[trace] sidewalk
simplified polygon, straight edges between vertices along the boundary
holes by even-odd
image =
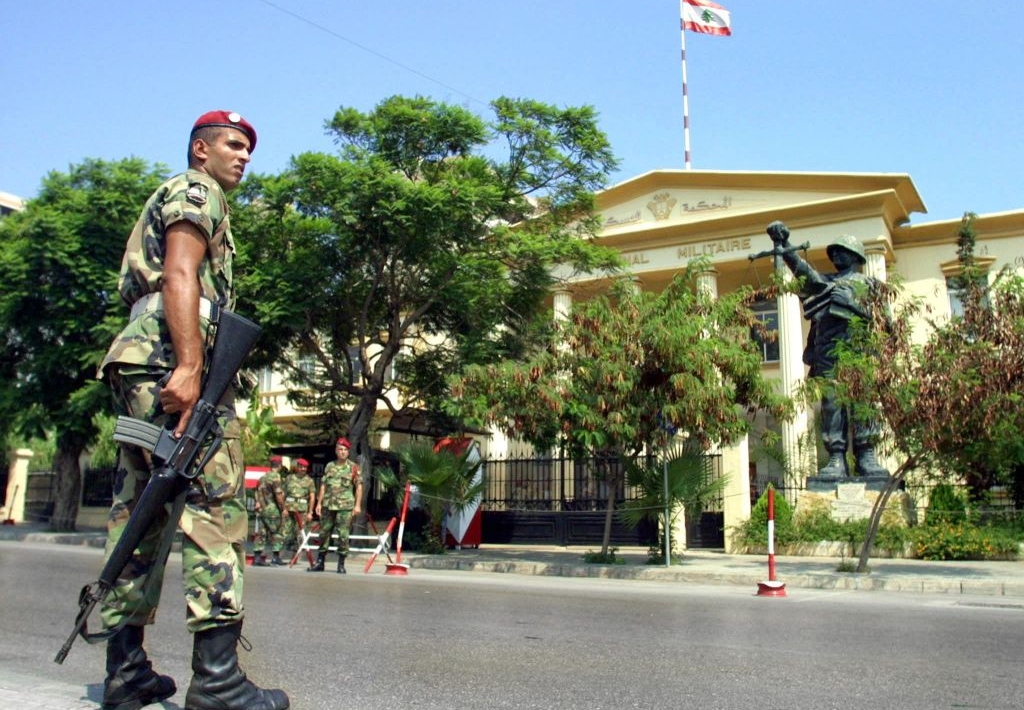
[[[766,555],[734,555],[702,550],[686,551],[681,563],[667,567],[663,564],[647,564],[647,549],[638,547],[618,548],[617,554],[626,564],[604,565],[585,563],[582,558],[585,553],[598,550],[600,546],[500,545],[487,544],[481,547],[450,550],[442,555],[423,555],[413,552],[404,553],[401,561],[416,569],[523,574],[527,575],[651,580],[670,582],[743,585],[756,592],[758,583],[768,579]],[[1024,605],[1024,561],[976,561],[942,562],[872,558],[869,563],[870,571],[862,575],[837,571],[840,558],[776,556],[776,578],[789,589],[803,588],[888,591],[933,594],[966,594],[1014,598]],[[48,533],[43,524],[0,525],[0,540],[83,545],[102,547],[105,537],[101,530],[85,530],[74,533]],[[376,564],[383,570],[383,555]]]

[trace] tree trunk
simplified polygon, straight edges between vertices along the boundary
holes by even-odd
[[[85,447],[85,439],[76,433],[63,433],[58,437],[56,453],[53,464],[56,481],[53,512],[50,522],[51,529],[60,532],[70,532],[75,531],[81,496],[82,481],[79,459]]]
[[[354,458],[360,466],[360,475],[363,485],[363,494],[359,502],[363,514],[354,522],[355,532],[362,535],[365,531],[366,504],[370,492],[373,468],[373,450],[370,443],[369,436],[370,427],[376,408],[376,397],[362,397],[353,411],[349,421],[348,437],[353,447]]]
[[[609,470],[605,475],[605,479],[608,489],[606,508],[606,513],[602,543],[602,549],[601,553],[603,558],[607,559],[609,553],[611,532],[614,519],[615,506],[617,495],[617,490],[620,478],[618,475],[612,475]]]
[[[860,551],[856,573],[863,573],[867,572],[867,564],[877,535],[881,520],[890,497],[904,479],[908,471],[916,467],[917,463],[917,457],[910,457],[892,475],[880,493],[874,504],[863,544]]]

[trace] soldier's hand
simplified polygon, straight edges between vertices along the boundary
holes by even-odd
[[[773,221],[767,228],[767,232],[774,244],[779,245],[785,244],[788,240],[790,233],[788,229],[782,221]]]
[[[179,438],[183,435],[192,412],[192,408],[199,399],[201,379],[201,371],[193,371],[179,367],[172,372],[168,380],[160,390],[159,399],[163,411],[168,414],[180,414],[180,418],[175,431],[175,436]]]

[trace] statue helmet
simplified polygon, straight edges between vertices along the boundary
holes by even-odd
[[[826,252],[831,259],[834,250],[841,249],[847,251],[855,255],[862,265],[866,263],[866,256],[863,246],[857,238],[851,235],[841,235],[826,247]]]

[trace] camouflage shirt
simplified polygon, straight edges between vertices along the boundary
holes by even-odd
[[[339,510],[354,509],[356,500],[354,493],[356,478],[359,474],[359,467],[350,461],[340,464],[336,460],[326,465],[322,481],[322,485],[324,493],[321,502],[322,508],[328,510]]]
[[[307,475],[301,475],[294,474],[287,477],[284,484],[284,488],[286,507],[288,511],[308,512],[309,497],[311,493],[315,493],[315,484],[312,478]]]
[[[139,298],[162,289],[167,227],[185,220],[196,226],[207,240],[207,252],[198,272],[201,296],[230,310],[234,307],[232,263],[235,247],[230,228],[227,199],[220,185],[206,173],[191,169],[169,179],[158,188],[147,202],[129,237],[122,262],[118,286],[123,300],[130,308]],[[131,321],[114,341],[100,366],[100,375],[112,363],[171,369],[176,365],[172,342],[161,311],[150,311]],[[205,318],[200,318],[200,324],[204,337],[209,324]]]
[[[278,510],[277,494],[280,493],[283,499],[284,493],[282,483],[282,478],[279,472],[272,470],[263,475],[257,484],[256,495],[261,507],[264,512],[270,512]]]

